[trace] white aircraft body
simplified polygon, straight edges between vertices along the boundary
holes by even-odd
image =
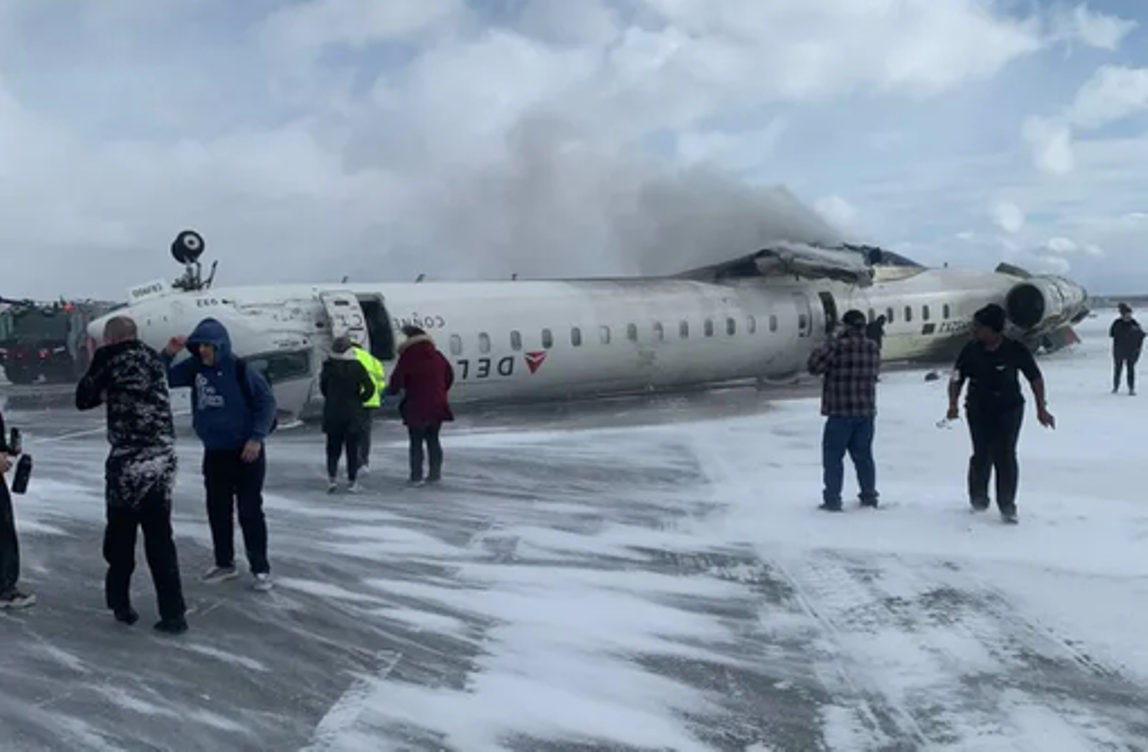
[[[927,268],[885,250],[853,246],[830,250],[788,243],[721,264],[663,278],[381,283],[286,284],[215,288],[198,271],[203,239],[187,230],[173,242],[172,253],[187,270],[172,286],[162,279],[131,289],[128,304],[89,325],[94,347],[109,316],[127,314],[137,322],[142,340],[159,350],[175,335],[187,336],[201,319],[212,316],[228,327],[233,351],[263,371],[273,386],[281,412],[307,419],[321,403],[317,378],[334,336],[346,334],[362,344],[392,370],[404,323],[423,327],[453,364],[456,379],[451,401],[538,401],[678,389],[755,379],[761,382],[789,378],[803,371],[809,353],[833,331],[841,315],[850,308],[886,318],[883,356],[885,363],[948,358],[965,342],[972,312],[989,302],[1001,303],[1009,313],[1011,332],[1037,349],[1054,350],[1075,339],[1070,326],[1087,315],[1087,294],[1081,286],[1057,276],[1037,276],[1003,265],[993,272]]]

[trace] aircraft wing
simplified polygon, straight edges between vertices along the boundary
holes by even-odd
[[[831,279],[861,286],[870,286],[873,281],[874,271],[866,254],[860,250],[848,247],[834,248],[824,248],[802,243],[780,241],[767,248],[726,262],[690,270],[677,276],[695,279],[717,280],[761,276],[769,277],[788,276],[810,279]]]

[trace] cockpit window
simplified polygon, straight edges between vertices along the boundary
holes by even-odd
[[[312,350],[309,348],[297,350],[287,350],[248,356],[243,359],[262,374],[270,384],[296,379],[310,377],[312,373]]]

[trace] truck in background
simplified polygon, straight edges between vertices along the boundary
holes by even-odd
[[[0,297],[0,365],[8,382],[17,385],[33,384],[42,381],[46,383],[75,383],[84,373],[90,361],[90,351],[86,329],[89,322],[119,307],[121,303],[94,300],[45,302],[28,300],[17,300]]]

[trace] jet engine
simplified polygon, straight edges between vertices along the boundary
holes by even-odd
[[[1030,276],[1011,288],[1005,296],[1005,307],[1010,323],[1025,334],[1033,335],[1049,333],[1078,322],[1087,316],[1087,293],[1084,288],[1066,279],[1053,275]]]

